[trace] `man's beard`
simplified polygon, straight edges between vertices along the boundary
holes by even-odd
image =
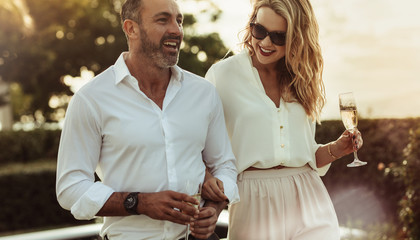
[[[160,40],[159,44],[155,44],[149,39],[145,30],[140,27],[141,49],[140,48],[141,53],[150,59],[150,61],[155,63],[158,67],[162,68],[166,68],[171,67],[177,64],[179,57],[179,48],[176,53],[172,52],[168,53],[164,51],[163,46],[163,42],[168,39],[175,39],[181,41],[181,36],[170,36],[166,35]]]

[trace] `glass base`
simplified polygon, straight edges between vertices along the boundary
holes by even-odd
[[[349,167],[356,167],[363,166],[367,164],[367,162],[364,162],[357,159],[354,159],[354,161],[346,166]]]

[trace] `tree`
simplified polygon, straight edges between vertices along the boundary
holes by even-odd
[[[55,110],[49,106],[49,101],[52,95],[72,95],[71,91],[63,82],[63,76],[67,75],[76,76],[80,75],[80,69],[84,67],[98,74],[114,63],[119,54],[127,48],[126,39],[121,29],[119,11],[122,0],[68,0],[64,1],[50,0],[39,0],[35,1],[21,0],[26,3],[27,11],[33,22],[32,34],[24,34],[18,26],[22,25],[23,21],[7,17],[12,14],[4,6],[0,5],[0,13],[8,12],[8,16],[1,14],[0,20],[11,20],[9,21],[0,21],[0,54],[3,53],[0,66],[0,75],[6,82],[19,84],[23,96],[27,99],[31,99],[30,103],[18,111],[14,109],[16,119],[22,114],[34,115],[35,111],[42,112],[48,122],[54,120],[52,116]],[[204,35],[192,35],[186,34],[179,64],[183,68],[203,76],[210,65],[225,55],[228,50],[216,33]],[[193,34],[196,20],[192,15],[185,15],[184,31]],[[211,11],[213,21],[217,20],[220,11]]]
[[[33,30],[34,34],[23,36],[13,31],[11,35],[15,36],[7,46],[1,45],[3,52],[8,52],[8,56],[0,68],[0,74],[6,81],[19,83],[24,94],[30,95],[32,100],[25,110],[25,114],[31,114],[40,109],[46,116],[53,111],[48,105],[49,98],[54,94],[66,93],[70,94],[68,88],[60,80],[64,74],[77,75],[82,66],[86,66],[96,72],[102,71],[105,67],[111,65],[110,56],[117,51],[122,51],[125,47],[125,38],[121,36],[118,19],[113,8],[113,1],[102,1],[100,6],[97,1],[75,1],[38,0],[26,2],[29,12],[34,24]]]
[[[401,235],[401,239],[407,239],[412,240],[420,238],[420,184],[418,175],[420,170],[420,125],[410,130],[410,135],[409,142],[404,151],[404,160],[391,168],[391,173],[397,182],[401,182],[403,184],[405,193],[399,203],[400,207],[399,212]]]
[[[20,0],[12,1],[14,0],[4,0],[0,2],[0,22],[1,26],[0,37],[0,69],[5,63],[5,59],[13,58],[15,57],[7,48],[10,44],[26,35],[31,35],[31,23],[30,18],[27,18],[28,15],[26,5]],[[9,83],[3,80],[2,74],[0,76],[0,119],[1,129],[8,130],[12,129],[13,116],[12,116],[10,96],[11,94]]]

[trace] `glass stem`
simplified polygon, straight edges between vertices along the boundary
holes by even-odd
[[[190,226],[188,223],[185,235],[185,240],[188,240],[189,238],[189,230]]]
[[[357,151],[352,152],[354,153],[354,156],[355,160],[360,161],[357,154]]]
[[[353,151],[354,156],[355,160],[360,161],[357,154],[357,149]],[[354,134],[356,132],[357,128],[355,127],[349,131],[353,132],[351,133]]]

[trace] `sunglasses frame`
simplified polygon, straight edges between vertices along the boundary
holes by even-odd
[[[262,40],[269,36],[272,43],[278,46],[284,46],[286,43],[286,32],[276,31],[269,32],[264,26],[258,23],[252,22],[250,24],[251,31],[250,32],[252,36],[253,37],[259,40]],[[255,27],[258,27],[265,31],[264,37],[260,38],[255,36],[253,32]],[[273,37],[275,39],[280,39],[281,42],[273,41]]]

